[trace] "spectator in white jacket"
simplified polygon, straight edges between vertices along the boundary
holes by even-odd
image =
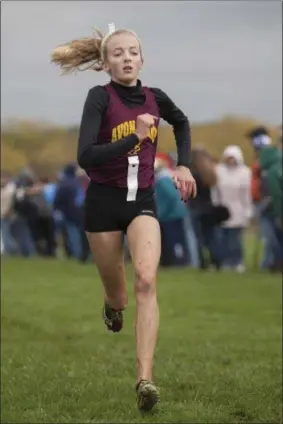
[[[233,269],[239,272],[245,271],[244,260],[243,237],[243,229],[248,226],[252,213],[251,186],[251,171],[244,163],[243,154],[240,148],[235,145],[231,145],[224,150],[221,163],[216,165],[216,172],[217,182],[215,186],[212,190],[212,200],[214,204],[225,206],[229,209],[230,216],[228,220],[222,223],[222,237],[223,267]]]

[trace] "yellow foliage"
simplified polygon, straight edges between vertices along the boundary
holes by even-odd
[[[24,167],[28,164],[27,158],[24,152],[21,152],[14,149],[2,142],[1,143],[1,169],[11,172],[16,172],[20,169]]]
[[[260,123],[252,120],[228,117],[223,120],[211,123],[197,125],[193,125],[191,129],[192,146],[203,146],[216,158],[220,158],[224,148],[228,145],[239,145],[243,151],[246,163],[251,164],[253,157],[253,150],[249,140],[245,135],[253,128],[260,125]],[[167,127],[163,127],[160,132],[159,143],[159,150],[166,152],[171,150],[175,150],[175,143],[172,129]],[[277,134],[276,128],[268,128],[272,137],[276,140]]]

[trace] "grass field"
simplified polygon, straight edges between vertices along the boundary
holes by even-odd
[[[282,423],[282,344],[281,278],[254,272],[243,275],[204,273],[185,270],[161,270],[159,276],[159,298],[161,313],[161,325],[156,358],[155,378],[161,390],[161,402],[157,413],[142,418],[136,408],[134,387],[135,383],[135,354],[133,333],[134,303],[132,285],[132,269],[128,268],[130,301],[124,331],[119,334],[107,333],[101,319],[101,306],[102,290],[95,267],[66,261],[2,259],[2,406],[1,410],[2,422],[48,423],[167,422],[222,423],[259,422]]]

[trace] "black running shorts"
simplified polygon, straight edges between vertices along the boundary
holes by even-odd
[[[101,184],[90,182],[86,194],[84,209],[84,229],[88,232],[102,232],[119,231],[126,232],[129,225],[136,216],[145,215],[151,216],[157,219],[153,188],[138,190],[135,201],[127,201],[127,188],[112,187]]]

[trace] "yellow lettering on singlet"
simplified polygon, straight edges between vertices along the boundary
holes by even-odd
[[[134,120],[130,120],[129,123],[129,134],[131,134],[135,133],[135,122]]]
[[[154,126],[152,127],[151,127],[148,133],[148,136],[151,140],[153,144],[157,136],[157,132],[158,132],[156,127]]]
[[[131,121],[126,121],[121,123],[117,126],[112,129],[112,133],[111,142],[114,142],[119,140],[135,132],[135,121],[133,120],[129,120]]]
[[[112,129],[112,135],[111,142],[113,142],[117,141],[117,129],[116,127]]]
[[[128,123],[127,121],[123,123],[123,136],[126,137],[129,135],[129,121]]]
[[[141,139],[129,153],[130,157],[132,155],[136,155],[141,149],[142,140]]]
[[[117,126],[117,139],[119,140],[124,137],[123,136],[124,123],[121,123],[121,124]]]
[[[136,125],[135,120],[130,120],[121,123],[117,126],[112,129],[112,133],[111,142],[115,142],[131,134],[135,133],[135,131]],[[155,142],[158,132],[158,128],[154,126],[149,129],[147,137],[152,141],[153,144]],[[141,150],[141,143],[140,141],[130,153],[131,154],[136,154],[137,152]]]

